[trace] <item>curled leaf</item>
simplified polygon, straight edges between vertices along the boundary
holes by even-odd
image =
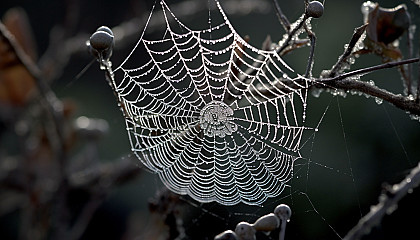
[[[408,13],[406,5],[404,4],[399,5],[393,8],[385,8],[381,7],[378,3],[373,3],[369,1],[364,3],[362,7],[362,11],[364,15],[365,21],[369,23],[367,30],[367,35],[369,39],[375,42],[380,42],[385,44],[389,44],[393,42],[399,38],[409,29],[411,22],[409,13]]]

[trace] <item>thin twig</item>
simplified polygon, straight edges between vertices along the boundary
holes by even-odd
[[[295,22],[296,27],[290,30],[288,34],[287,33],[287,37],[283,42],[282,40],[282,45],[278,46],[277,45],[276,52],[281,56],[283,51],[288,47],[290,46],[290,43],[293,38],[299,29],[301,29],[308,18],[305,13],[298,21],[300,20],[300,22],[299,23]],[[263,64],[259,61],[253,63],[253,68],[248,68],[245,72],[247,73],[245,74],[240,76],[240,80],[244,82],[250,81],[250,79],[246,77],[248,76],[246,75],[252,75],[256,73],[258,68]],[[263,62],[269,61],[268,60],[268,58],[265,58],[265,61],[262,56],[258,56],[258,60],[263,60]]]
[[[307,32],[311,42],[310,54],[309,55],[308,62],[305,74],[305,78],[313,77],[312,76],[313,60],[315,48],[316,46],[316,35],[309,29],[305,26],[305,28]]]
[[[374,66],[360,69],[345,73],[339,75],[334,77],[329,78],[325,78],[320,81],[325,82],[323,81],[328,82],[341,80],[352,76],[361,75],[388,68],[392,68],[397,66],[419,62],[419,58],[414,58],[410,59],[402,60],[400,61],[390,62]]]
[[[305,14],[304,14],[300,22],[298,23],[296,27],[290,30],[286,39],[281,46],[280,46],[276,49],[277,53],[281,54],[290,44],[290,42],[293,38],[298,30],[301,29],[308,18],[309,17]]]
[[[287,32],[291,31],[290,30],[290,23],[288,19],[284,14],[281,9],[280,5],[278,4],[277,0],[273,0],[274,6],[275,6],[276,14],[280,22],[286,31]]]
[[[394,185],[388,189],[380,196],[379,203],[371,208],[370,212],[363,217],[354,228],[350,230],[343,240],[354,240],[359,239],[371,230],[375,226],[379,224],[385,215],[391,213],[395,210],[397,205],[400,200],[414,189],[420,185],[420,162],[416,167],[412,169],[409,175],[402,181],[398,184]]]
[[[334,77],[343,70],[343,65],[346,64],[348,58],[352,53],[354,48],[355,48],[357,43],[363,35],[364,32],[368,25],[369,24],[365,24],[355,29],[351,39],[347,47],[344,52],[339,58],[337,62],[332,68],[329,74],[329,77]]]

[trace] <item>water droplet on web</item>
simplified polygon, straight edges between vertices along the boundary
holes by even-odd
[[[376,97],[375,98],[375,102],[379,105],[383,103],[383,99]]]
[[[406,112],[408,113],[411,120],[419,121],[420,120],[420,116],[413,114],[410,113],[410,112]]]
[[[407,99],[411,101],[414,101],[415,99],[415,97],[411,94],[407,96]]]
[[[130,62],[129,66],[137,64],[130,54],[116,71],[124,71],[124,78],[114,91],[129,113],[126,122],[133,150],[144,166],[157,173],[169,189],[180,194],[187,194],[201,202],[215,201],[224,205],[234,205],[240,203],[259,205],[269,197],[278,196],[283,190],[271,186],[282,186],[294,177],[293,172],[294,161],[300,158],[300,150],[303,131],[313,129],[301,123],[309,116],[306,112],[307,91],[311,80],[299,78],[299,83],[293,82],[297,74],[284,62],[275,50],[262,50],[247,44],[234,29],[219,5],[223,19],[209,20],[210,28],[193,31],[176,19],[183,33],[174,33],[169,23],[161,25],[167,34],[163,39],[157,40],[140,39],[143,44],[136,45],[134,50],[153,45],[143,57],[149,57],[147,63],[136,68],[125,69],[125,62]],[[233,63],[236,51],[242,51],[244,66],[248,64],[258,71],[248,76],[245,72],[240,76],[249,78],[246,82],[235,78]],[[251,152],[254,169],[238,163],[236,171],[227,163],[232,159],[248,160]],[[282,90],[286,85],[273,85],[282,77],[294,87],[288,91]],[[146,85],[138,86],[138,79],[143,77],[149,81]],[[257,176],[260,180],[242,178],[244,173]],[[167,46],[178,46],[185,43],[186,48],[171,47],[169,51]],[[167,4],[162,4],[166,11],[172,13]],[[215,167],[219,163],[226,167],[222,170]],[[282,69],[290,69],[290,78]],[[265,154],[268,146],[273,153]],[[235,190],[239,184],[244,191]],[[272,92],[261,96],[267,89]],[[238,48],[239,44],[243,44],[244,49]],[[147,103],[142,102],[147,94]],[[167,38],[175,34],[176,39]],[[193,177],[195,181],[184,181]],[[256,193],[251,196],[245,192]],[[300,30],[295,37],[305,30]],[[186,167],[192,171],[184,171]],[[186,44],[192,41],[196,44]],[[152,154],[158,152],[165,154]],[[165,16],[163,21],[168,21]]]
[[[311,92],[311,93],[314,97],[319,98],[321,94],[324,90],[320,88],[314,88]]]

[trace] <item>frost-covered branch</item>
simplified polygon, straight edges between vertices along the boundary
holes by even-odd
[[[379,224],[384,216],[393,212],[397,207],[400,200],[414,189],[420,185],[420,163],[415,168],[411,170],[410,174],[398,184],[393,185],[386,188],[384,193],[381,194],[379,198],[379,203],[371,208],[370,212],[362,218],[354,228],[350,230],[348,234],[342,240],[356,240],[369,233],[372,228]]]
[[[398,108],[405,111],[409,112],[411,114],[420,115],[420,106],[418,102],[411,96],[404,96],[400,94],[395,94],[384,89],[378,87],[367,82],[359,80],[359,76],[365,74],[375,71],[387,68],[391,68],[405,64],[409,64],[419,62],[419,58],[414,58],[405,60],[387,63],[371,67],[356,70],[338,75],[336,77],[317,80],[318,83],[317,88],[329,88],[329,87],[346,91],[358,91],[367,95],[381,99],[392,104]]]
[[[365,32],[366,28],[369,25],[365,24],[355,29],[351,39],[343,54],[340,56],[337,62],[332,68],[328,75],[330,77],[335,77],[339,72],[343,71],[344,65],[348,65],[348,59],[352,54],[356,46],[356,45],[362,37]]]

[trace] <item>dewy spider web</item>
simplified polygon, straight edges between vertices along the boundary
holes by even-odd
[[[164,37],[158,40],[146,40],[142,36],[132,53],[114,72],[120,74],[113,84],[124,113],[132,150],[146,167],[157,174],[169,189],[179,194],[187,194],[199,202],[209,202],[214,201],[226,205],[234,205],[241,202],[253,205],[260,205],[269,197],[276,197],[284,190],[292,176],[294,162],[301,157],[299,150],[303,132],[314,128],[304,127],[308,80],[302,77],[294,78],[288,77],[294,71],[286,65],[275,50],[266,51],[255,48],[242,39],[230,23],[217,0],[217,7],[223,20],[219,24],[205,30],[192,30],[179,21],[163,0],[161,4],[166,27]],[[147,52],[146,63],[138,67],[129,68],[130,57],[138,51]]]

